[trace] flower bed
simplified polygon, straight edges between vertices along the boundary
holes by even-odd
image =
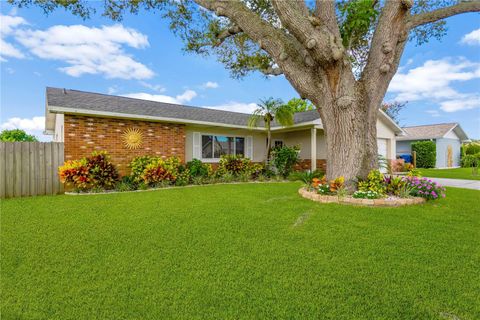
[[[375,199],[369,199],[355,198],[351,196],[325,195],[320,194],[315,191],[309,191],[307,188],[303,187],[299,189],[299,194],[303,197],[317,202],[326,203],[335,203],[355,205],[368,206],[386,206],[391,207],[409,205],[420,204],[426,202],[426,198],[417,197],[405,198],[391,197]]]

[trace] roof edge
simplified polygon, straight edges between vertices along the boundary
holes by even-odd
[[[245,129],[256,131],[263,131],[266,129],[262,127],[256,127],[252,128],[246,125],[245,126],[239,125],[214,122],[202,121],[177,118],[162,117],[142,115],[131,114],[114,112],[92,110],[76,108],[69,108],[54,106],[48,106],[47,112],[52,113],[75,114],[81,115],[102,116],[114,118],[145,120],[164,122],[174,123],[203,125],[212,126],[232,128]]]

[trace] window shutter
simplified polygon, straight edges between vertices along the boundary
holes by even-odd
[[[193,159],[201,159],[201,134],[198,132],[194,132],[193,135]]]
[[[253,160],[253,137],[251,136],[247,136],[246,139],[246,144],[245,157],[250,159]]]

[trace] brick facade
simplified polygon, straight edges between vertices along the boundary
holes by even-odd
[[[165,158],[172,156],[176,156],[180,158],[182,162],[185,160],[185,126],[181,124],[177,124],[130,120],[83,116],[71,115],[65,114],[64,123],[65,160],[73,160],[88,156],[94,151],[107,151],[111,157],[112,162],[117,165],[118,169],[121,174],[126,174],[130,171],[127,166],[135,156],[149,155],[159,156]],[[140,148],[132,150],[127,148],[124,144],[122,137],[123,132],[129,128],[135,128],[140,130],[143,134],[143,142]]]
[[[294,169],[297,170],[310,170],[311,168],[311,159],[300,159],[298,163],[295,165]],[[326,172],[326,160],[324,159],[317,159],[317,170],[322,170],[320,171]]]

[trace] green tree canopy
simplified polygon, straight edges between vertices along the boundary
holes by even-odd
[[[309,111],[315,109],[315,107],[310,101],[298,98],[292,98],[285,104],[292,109],[294,113],[301,112]]]
[[[34,142],[39,140],[33,135],[28,135],[24,130],[18,129],[13,129],[11,130],[3,130],[0,134],[0,141],[9,142]]]

